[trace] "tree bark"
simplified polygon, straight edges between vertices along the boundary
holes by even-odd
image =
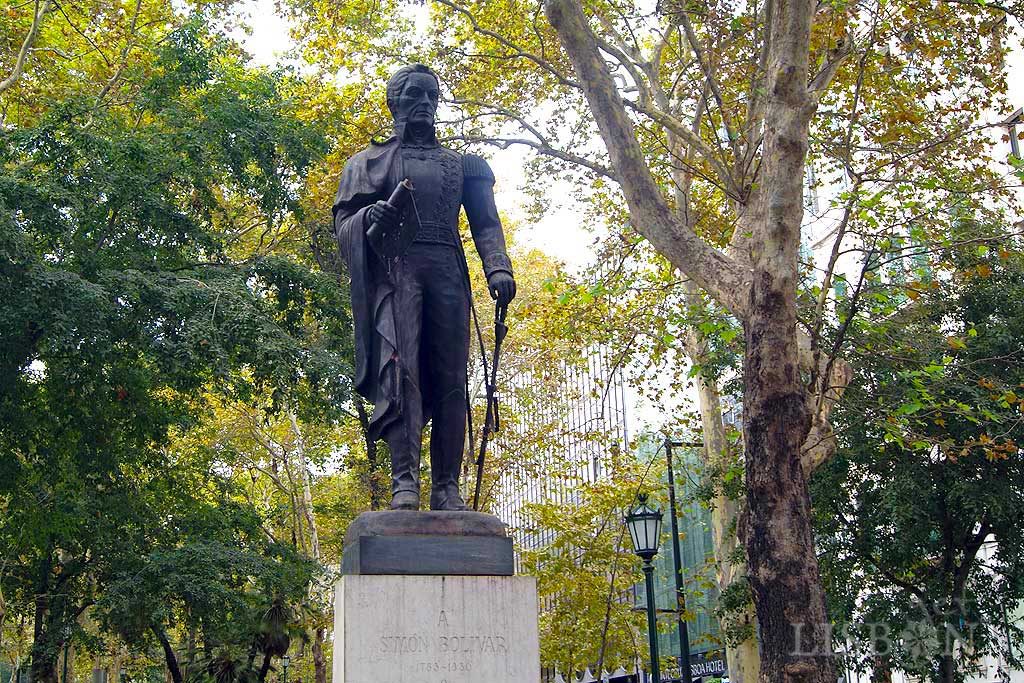
[[[738,545],[738,540],[734,527],[738,519],[739,509],[737,502],[719,489],[711,503],[711,522],[715,559],[717,584],[720,591],[724,591],[737,581],[746,581],[746,564],[731,560]],[[705,462],[711,469],[727,460],[728,445],[725,432],[719,395],[716,387],[704,377],[703,372],[696,375],[699,408],[702,420]],[[726,652],[729,669],[729,679],[734,683],[755,683],[760,677],[760,656],[756,637],[754,633],[735,646],[726,641]],[[729,617],[752,625],[755,618],[753,607],[749,607],[741,612]],[[693,350],[699,354],[699,347]]]
[[[166,634],[163,629],[154,625],[150,628],[161,644],[163,650],[168,671],[172,679],[173,683],[183,683],[183,677],[177,659],[176,655]]]
[[[803,211],[803,182],[809,122],[815,107],[807,87],[810,33],[814,9],[812,0],[780,0],[774,4],[770,28],[763,170],[763,222],[756,226],[752,242],[753,279],[748,317],[744,322],[744,428],[747,504],[745,539],[750,580],[762,635],[762,680],[832,683],[836,680],[831,645],[831,633],[814,545],[809,500],[800,454],[811,425],[811,412],[800,374],[796,303],[800,233]]]

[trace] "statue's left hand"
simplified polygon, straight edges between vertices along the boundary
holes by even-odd
[[[494,298],[500,306],[506,306],[514,299],[516,292],[516,284],[512,275],[505,271],[495,271],[488,277],[488,288],[493,300]]]

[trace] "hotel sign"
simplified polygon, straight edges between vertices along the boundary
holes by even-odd
[[[705,678],[719,678],[725,676],[727,671],[726,662],[723,655],[716,653],[706,653],[698,655],[691,655],[691,661],[690,663],[692,679]]]

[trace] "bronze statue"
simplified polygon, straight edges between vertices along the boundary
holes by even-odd
[[[470,302],[468,270],[458,231],[459,207],[464,207],[477,250],[481,257],[491,294],[502,307],[514,298],[516,287],[493,194],[494,175],[484,158],[447,149],[438,144],[434,126],[439,97],[439,79],[431,69],[419,63],[400,68],[387,83],[387,104],[394,120],[394,136],[351,157],[344,168],[333,208],[336,236],[349,269],[356,338],[356,389],[375,406],[370,421],[370,439],[385,438],[392,458],[392,509],[418,509],[421,438],[427,419],[432,421],[430,448],[432,482],[430,508],[436,510],[463,510],[467,508],[459,490],[466,426]]]

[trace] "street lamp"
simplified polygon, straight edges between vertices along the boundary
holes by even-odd
[[[670,514],[674,569],[674,574],[677,603],[677,624],[679,643],[679,652],[678,661],[682,683],[692,683],[692,675],[689,656],[689,637],[688,626],[684,615],[686,607],[685,594],[682,581],[682,570],[681,551],[679,543],[678,517],[676,503],[676,494],[672,453],[673,447],[683,447],[687,446],[701,448],[703,443],[687,443],[675,441],[666,436],[665,445],[670,506]]]
[[[287,655],[282,656],[283,678],[283,683],[287,683],[288,669],[290,665],[290,657]]]
[[[643,560],[647,601],[648,629],[652,678],[655,683],[660,683],[660,667],[657,638],[657,630],[652,559],[658,553],[663,513],[648,506],[646,494],[641,494],[636,505],[625,518],[635,553]]]

